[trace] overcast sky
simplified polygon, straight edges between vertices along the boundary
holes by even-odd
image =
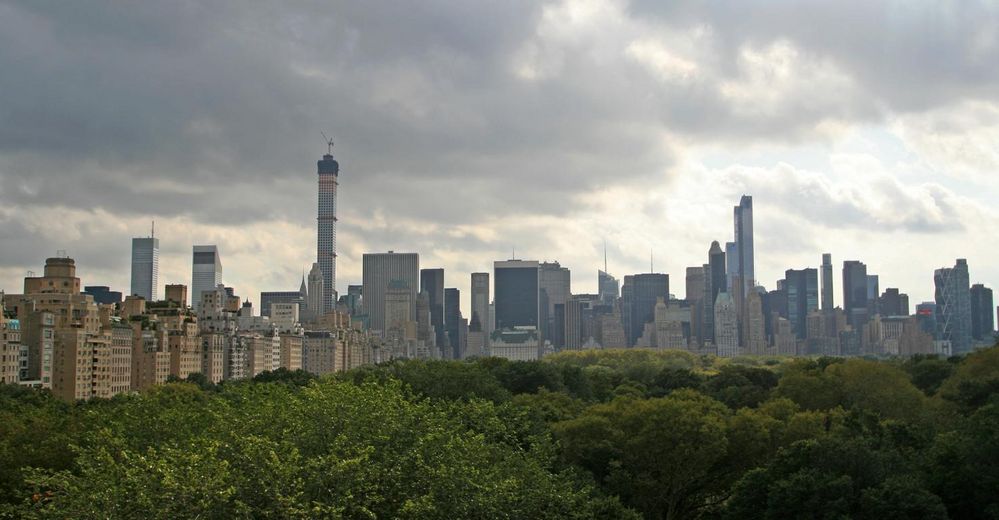
[[[227,283],[256,303],[260,290],[291,290],[315,258],[316,162],[326,150],[320,131],[333,135],[340,172],[337,287],[360,282],[363,252],[419,252],[421,267],[445,267],[447,285],[461,288],[467,316],[469,272],[492,270],[492,261],[510,257],[559,261],[572,270],[573,292],[594,292],[606,239],[610,272],[618,276],[653,269],[671,274],[671,292],[684,296],[684,267],[705,263],[711,240],[732,241],[732,207],[743,193],[754,196],[757,276],[770,289],[788,268],[818,267],[823,251],[834,255],[838,301],[842,260],[863,260],[885,287],[900,287],[914,303],[933,298],[932,270],[968,258],[973,283],[999,284],[999,4],[992,1],[588,0],[246,2],[0,2],[0,288],[19,293],[26,270],[40,272],[45,258],[63,250],[76,259],[83,283],[129,291],[130,237],[147,235],[153,218],[161,247],[160,284],[190,282],[191,244],[218,243]]]

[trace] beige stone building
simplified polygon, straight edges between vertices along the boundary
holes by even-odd
[[[335,333],[328,331],[306,331],[303,338],[302,357],[302,369],[308,372],[320,376],[334,372],[336,368],[337,341]]]
[[[20,361],[21,341],[20,322],[16,319],[7,319],[3,314],[4,310],[0,307],[0,383],[13,384],[18,383],[20,379]]]
[[[107,323],[110,309],[101,310],[91,296],[80,292],[80,279],[76,277],[76,266],[73,258],[47,258],[42,277],[29,276],[24,279],[24,294],[4,296],[6,307],[31,327],[27,335],[22,334],[22,340],[28,339],[26,371],[29,380],[39,376],[39,386],[45,386],[43,378],[50,377],[52,392],[66,401],[96,397],[110,397],[120,389],[115,379],[117,358],[113,355],[111,327]],[[50,362],[51,376],[45,375]]]
[[[225,354],[227,346],[227,340],[228,336],[219,332],[210,332],[200,334],[200,339],[202,347],[201,371],[210,382],[217,384],[223,380],[225,371]]]
[[[156,385],[165,383],[170,373],[170,358],[168,332],[156,321],[138,319],[131,322],[133,334],[133,344],[131,385],[133,390],[142,390]]]
[[[303,363],[302,355],[303,351],[303,336],[296,334],[280,334],[280,367],[292,371],[302,369]]]

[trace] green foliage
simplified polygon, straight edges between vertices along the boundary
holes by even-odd
[[[395,378],[405,383],[418,394],[435,399],[453,400],[457,399],[466,400],[474,398],[486,399],[495,402],[509,401],[511,395],[487,367],[487,360],[479,360],[472,362],[411,360],[403,362],[393,362],[375,367],[367,366],[352,370],[339,378],[359,383],[366,381],[376,381],[383,382],[390,378]]]
[[[988,349],[980,350],[969,355],[961,361],[954,374],[940,385],[939,395],[944,399],[954,404],[965,413],[969,413],[995,399],[999,392],[999,346]]]
[[[273,382],[279,382],[295,386],[305,386],[318,377],[301,369],[291,371],[284,367],[271,371],[265,371],[255,376],[252,381],[257,382],[266,383]]]
[[[845,440],[834,437],[827,437],[816,440],[800,441],[783,450],[765,467],[748,472],[736,485],[725,511],[727,518],[812,518],[823,519],[864,518],[947,519],[947,513],[942,501],[918,480],[909,476],[910,472],[894,453],[873,447],[868,440]]]
[[[966,419],[961,421],[957,430],[938,436],[930,451],[926,469],[933,490],[946,500],[952,518],[982,519],[999,517],[999,496],[996,492],[999,487],[999,441],[999,404],[994,403],[981,407]]]
[[[903,365],[903,369],[909,374],[913,384],[927,395],[934,395],[939,389],[942,383],[952,375],[956,368],[954,363],[935,356],[917,355],[906,361]]]
[[[566,462],[586,468],[607,488],[644,514],[646,518],[683,518],[696,512],[708,501],[724,492],[724,479],[717,478],[728,449],[726,433],[727,409],[720,403],[691,391],[681,391],[664,398],[643,400],[623,398],[589,408],[578,418],[556,424],[553,428],[563,447],[563,457]]]
[[[74,469],[27,471],[22,497],[9,512],[24,517],[107,518],[249,517],[270,518],[354,517],[359,518],[557,518],[571,511],[574,518],[631,517],[629,512],[568,476],[550,470],[551,448],[540,447],[548,433],[530,431],[530,421],[501,413],[489,402],[448,403],[416,400],[397,382],[383,384],[313,383],[303,388],[283,382],[229,385],[219,394],[204,393],[191,384],[171,384],[126,400],[103,413],[78,449]]]
[[[768,398],[771,391],[778,383],[778,375],[768,368],[758,368],[735,365],[722,366],[716,375],[710,377],[702,384],[701,388],[704,393],[726,404],[729,408],[736,409],[746,407],[755,407]]]
[[[201,375],[109,399],[67,405],[47,392],[0,385],[0,518],[650,518],[999,518],[999,347],[948,360],[926,355],[908,360],[727,358],[646,349],[570,352],[527,363],[488,358],[465,361],[395,361],[318,379],[301,371],[267,371],[252,380],[215,385]]]

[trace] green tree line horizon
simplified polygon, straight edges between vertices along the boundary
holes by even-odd
[[[890,519],[999,518],[999,346],[958,357],[917,356],[909,359],[815,358],[720,358],[675,351],[636,349],[565,352],[527,363],[488,358],[459,361],[399,360],[320,378],[301,371],[269,371],[251,380],[214,385],[198,375],[138,393],[65,404],[47,392],[10,385],[0,386],[0,518],[383,518],[442,519],[619,518],[623,519],[850,518]]]

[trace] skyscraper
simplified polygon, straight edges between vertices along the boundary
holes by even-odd
[[[953,354],[963,354],[969,352],[971,348],[972,333],[971,300],[968,265],[966,259],[957,259],[955,267],[937,269],[934,274],[935,296],[937,307],[937,316],[941,339],[950,341]]]
[[[655,306],[660,297],[664,302],[669,300],[669,278],[667,274],[655,273],[640,274],[625,276],[622,292],[622,320],[629,346],[634,346],[643,333],[646,324],[655,322]]]
[[[130,294],[139,296],[149,301],[157,300],[158,275],[159,243],[158,238],[148,237],[146,238],[132,238],[131,272],[131,289]]]
[[[710,300],[712,310],[716,299],[719,292],[726,292],[726,254],[722,251],[718,242],[713,241],[709,250],[709,273],[707,273],[710,283],[711,295]]]
[[[462,359],[464,348],[461,341],[461,326],[462,316],[460,308],[460,291],[456,288],[445,288],[444,293],[444,318],[446,330],[450,346],[450,351],[445,354],[448,359]]]
[[[480,273],[471,273],[471,310],[470,323],[477,320],[478,324],[479,330],[485,333],[486,337],[492,332],[489,329],[489,304],[490,300],[489,273]]]
[[[878,311],[883,317],[896,316],[909,316],[909,310],[908,295],[901,293],[898,288],[887,288],[878,299]]]
[[[995,325],[993,313],[993,290],[981,284],[976,284],[971,287],[971,307],[972,329],[972,339],[979,341],[985,341],[992,340],[995,330]]]
[[[785,275],[785,290],[787,301],[787,318],[791,325],[792,331],[798,339],[805,339],[807,330],[807,318],[810,313],[818,309],[818,278],[816,269],[812,268],[797,270],[786,270]]]
[[[720,292],[726,292],[726,254],[722,251],[718,241],[713,241],[709,250],[709,263],[704,265],[705,273],[705,297],[703,301],[703,310],[702,314],[704,323],[702,328],[704,336],[702,342],[715,342],[714,312],[715,302]]]
[[[859,331],[869,318],[868,309],[868,287],[867,268],[865,264],[859,261],[845,261],[843,267],[843,308],[849,324]]]
[[[542,262],[539,266],[539,286],[541,303],[539,310],[543,341],[550,341],[556,349],[564,346],[564,323],[560,324],[556,314],[556,308],[561,306],[564,320],[564,307],[570,295],[571,274],[568,268],[563,267],[557,262]]]
[[[598,270],[598,295],[601,302],[610,305],[619,297],[620,285],[618,280],[604,270]]]
[[[737,258],[728,260],[735,261],[737,265],[737,271],[742,282],[741,294],[744,298],[747,291],[755,286],[753,223],[753,201],[751,196],[743,195],[738,206],[734,207],[734,223],[735,239],[737,250]]]
[[[428,302],[430,310],[430,323],[435,329],[435,338],[437,347],[443,347],[445,344],[446,330],[445,325],[444,302],[445,292],[444,279],[444,269],[440,268],[420,270],[420,291],[428,294]]]
[[[363,305],[368,315],[370,329],[382,332],[386,332],[385,307],[385,295],[391,281],[396,280],[406,283],[412,293],[409,301],[413,303],[410,313],[410,321],[416,321],[415,311],[416,290],[418,286],[419,266],[419,258],[417,253],[397,253],[390,251],[386,253],[365,253],[362,258],[362,281]]]
[[[336,211],[339,166],[332,154],[332,141],[329,141],[328,151],[318,163],[318,214],[317,259],[323,278],[323,305],[319,315],[325,314],[334,309],[336,298],[336,226],[337,222]],[[383,317],[384,309],[383,301],[379,301],[378,315]],[[410,286],[416,288],[415,283]]]
[[[727,242],[725,245],[726,271],[726,283],[722,290],[732,295],[732,287],[733,281],[741,276],[740,274],[739,267],[738,244],[734,242]]]
[[[747,339],[744,346],[749,355],[764,355],[766,352],[766,331],[762,297],[760,290],[754,288],[747,294],[745,308],[746,317],[743,323],[743,327],[745,331],[742,335]]]
[[[692,343],[699,345],[704,339],[703,326],[704,328],[704,320],[703,316],[704,310],[703,306],[706,283],[705,270],[702,266],[686,267],[685,287],[686,291],[685,299],[689,302],[691,309],[691,337]]]
[[[310,321],[315,320],[322,316],[323,302],[325,303],[323,275],[318,263],[313,263],[308,275],[307,284],[307,312],[304,321]]]
[[[879,280],[879,276],[868,274],[867,277],[867,304],[869,316],[872,316],[876,314],[880,314],[880,310],[878,308],[878,301],[880,293]]]
[[[831,254],[826,253],[822,255],[821,278],[822,284],[821,291],[821,310],[826,311],[831,311],[834,307],[833,269],[831,257]]]
[[[200,309],[203,291],[214,291],[218,284],[222,284],[222,267],[217,246],[213,245],[193,245],[191,294],[192,306],[196,311]]]
[[[538,261],[509,260],[494,262],[495,320],[495,330],[511,329],[515,327],[539,327],[539,286],[538,275],[539,265]]]
[[[715,341],[717,349],[717,355],[721,357],[734,357],[739,355],[738,330],[738,322],[734,302],[730,295],[725,292],[720,292],[717,298],[714,307]]]

